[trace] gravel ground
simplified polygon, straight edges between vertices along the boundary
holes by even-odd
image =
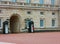
[[[0,34],[0,42],[13,43],[18,44],[60,44],[60,32],[41,32],[39,33],[25,33],[13,34]],[[0,44],[1,44],[2,43],[0,43]]]

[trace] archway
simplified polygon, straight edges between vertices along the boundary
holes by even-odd
[[[12,17],[11,15],[10,22],[10,29],[11,33],[16,33],[20,32],[20,28],[18,27],[20,27],[19,23],[20,25],[19,16],[17,15],[13,15]]]

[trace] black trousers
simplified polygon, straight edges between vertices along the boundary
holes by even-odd
[[[31,28],[28,28],[28,32],[31,33]]]

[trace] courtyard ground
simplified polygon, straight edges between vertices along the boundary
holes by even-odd
[[[41,32],[37,33],[25,33],[13,34],[0,34],[0,44],[5,44],[3,43],[8,44],[60,44],[60,32]]]

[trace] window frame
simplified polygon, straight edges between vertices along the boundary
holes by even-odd
[[[2,24],[2,22],[1,17],[0,19],[0,28]]]
[[[27,11],[27,14],[31,14],[31,11]]]
[[[2,10],[0,10],[0,13],[2,13]]]
[[[52,19],[52,27],[55,27],[56,23],[56,20],[54,19]]]
[[[40,5],[41,4],[44,4],[44,0],[39,0]]]
[[[25,29],[29,28],[29,21],[30,21],[32,20],[28,18],[26,19],[25,20]]]
[[[54,5],[55,3],[55,0],[54,1],[52,0],[51,1],[51,5]]]
[[[32,1],[30,0],[26,0],[27,3],[30,3]]]
[[[52,15],[55,15],[55,12],[52,12]]]
[[[16,2],[18,0],[12,0],[12,2]]]
[[[40,19],[40,23],[40,28],[44,28],[44,19]],[[41,20],[43,20],[43,24],[41,24],[42,23]],[[42,25],[42,26],[41,27],[41,25]]]
[[[40,12],[40,15],[44,15],[44,12]]]

